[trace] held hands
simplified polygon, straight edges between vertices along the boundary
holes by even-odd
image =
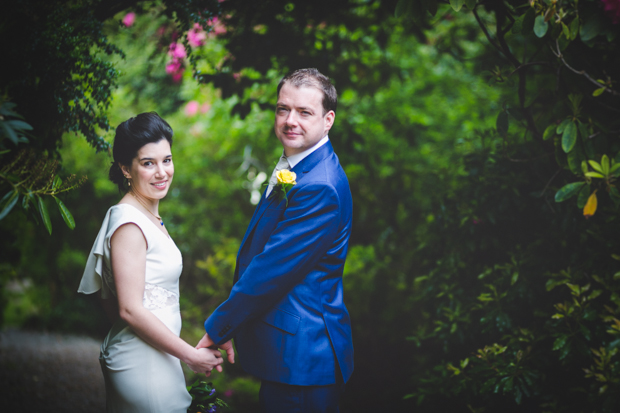
[[[185,362],[194,373],[204,373],[207,377],[210,376],[212,370],[215,369],[219,372],[222,372],[222,365],[223,361],[220,351],[206,348],[194,349],[194,350]]]
[[[214,342],[207,333],[206,333],[196,346],[196,349],[208,348],[211,349],[216,349],[218,348],[225,351],[227,354],[228,361],[231,363],[234,363],[234,351],[231,339],[230,340],[221,344],[217,345]],[[220,368],[217,370],[221,372],[221,366],[217,366]]]

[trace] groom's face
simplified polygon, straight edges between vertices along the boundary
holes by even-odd
[[[276,108],[274,128],[276,135],[283,146],[285,155],[289,156],[300,153],[316,145],[328,132],[333,124],[335,114],[332,110],[324,114],[322,105],[323,95],[322,91],[314,87],[298,87],[285,83],[280,90]]]

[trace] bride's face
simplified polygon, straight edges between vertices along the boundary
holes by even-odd
[[[124,174],[132,179],[131,184],[134,191],[147,198],[152,199],[161,199],[165,197],[170,187],[174,173],[174,167],[172,159],[171,148],[169,143],[165,138],[155,143],[149,143],[140,148],[130,167],[122,167]]]

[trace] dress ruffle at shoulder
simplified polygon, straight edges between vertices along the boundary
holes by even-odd
[[[101,290],[102,298],[106,299],[116,295],[113,275],[111,270],[110,255],[110,240],[115,231],[122,225],[129,223],[134,223],[145,233],[140,223],[141,217],[137,214],[141,213],[134,208],[125,204],[118,204],[111,207],[107,212],[99,232],[91,250],[85,268],[78,290],[79,293],[87,294],[91,294]]]

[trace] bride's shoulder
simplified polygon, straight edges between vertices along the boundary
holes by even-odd
[[[108,211],[109,220],[112,225],[121,225],[124,223],[133,222],[139,225],[139,227],[142,222],[142,213],[133,206],[129,204],[125,203],[121,203],[111,206]]]

